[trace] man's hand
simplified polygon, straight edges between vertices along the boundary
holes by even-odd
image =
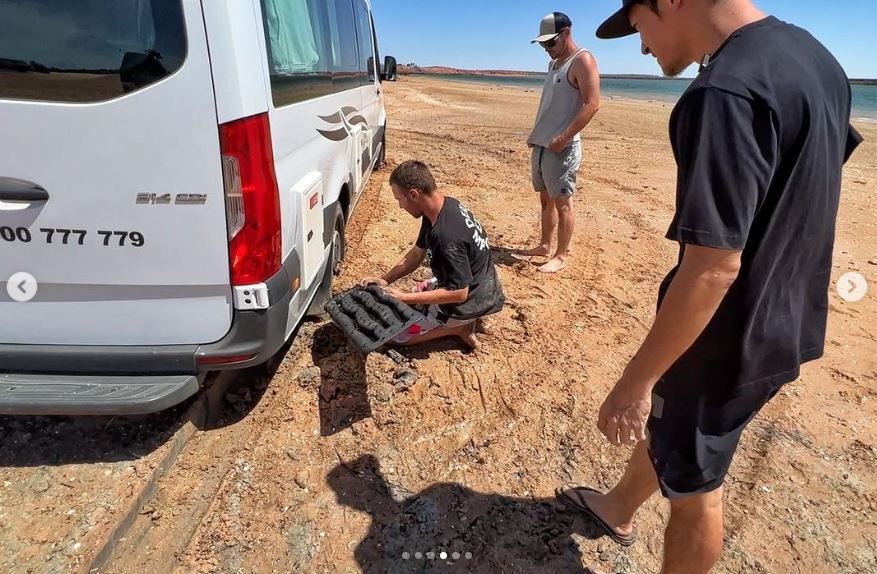
[[[605,400],[599,411],[598,428],[614,446],[633,445],[646,438],[646,423],[651,410],[651,387],[646,385],[634,385],[627,382],[623,376]]]
[[[391,296],[396,299],[402,302],[406,302],[404,300],[406,293],[402,292],[402,291],[395,288],[389,287],[384,287],[384,291]]]
[[[549,150],[553,152],[558,154],[560,153],[569,146],[571,139],[566,137],[562,134],[553,138],[549,146]]]
[[[691,346],[709,322],[738,275],[741,264],[741,251],[715,249],[688,244],[685,249],[682,262],[663,300],[654,323],[646,339],[601,407],[598,424],[600,431],[615,445],[630,445],[645,438],[645,427],[651,406],[651,392],[658,381]]]
[[[384,279],[380,278],[372,277],[367,277],[360,282],[360,286],[364,288],[369,286],[373,284],[383,288],[383,287],[387,287],[387,283]]]

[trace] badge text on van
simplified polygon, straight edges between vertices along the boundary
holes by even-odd
[[[202,205],[206,204],[207,198],[207,194],[177,194],[174,198],[171,194],[139,193],[136,198],[136,204],[141,205],[169,205],[172,203],[178,205]]]

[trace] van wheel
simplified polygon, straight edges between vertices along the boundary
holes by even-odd
[[[345,224],[341,207],[336,205],[330,257],[320,285],[314,298],[306,313],[306,317],[320,319],[327,317],[324,306],[332,297],[333,280],[340,272],[346,249],[345,232]]]
[[[336,208],[335,225],[332,238],[332,246],[330,263],[333,276],[338,276],[341,271],[341,265],[344,258],[346,250],[345,233],[345,224],[342,211]]]
[[[385,167],[386,157],[386,130],[382,137],[381,145],[381,149],[375,165],[375,170],[380,170]]]

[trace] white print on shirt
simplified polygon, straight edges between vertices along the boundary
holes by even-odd
[[[464,219],[468,229],[473,229],[473,240],[481,251],[489,249],[489,242],[484,234],[482,225],[475,218],[462,204],[459,204],[461,213]]]

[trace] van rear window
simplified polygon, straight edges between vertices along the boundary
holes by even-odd
[[[186,57],[186,39],[181,0],[10,0],[0,0],[0,98],[65,102],[91,102],[112,99],[159,81],[179,69]]]

